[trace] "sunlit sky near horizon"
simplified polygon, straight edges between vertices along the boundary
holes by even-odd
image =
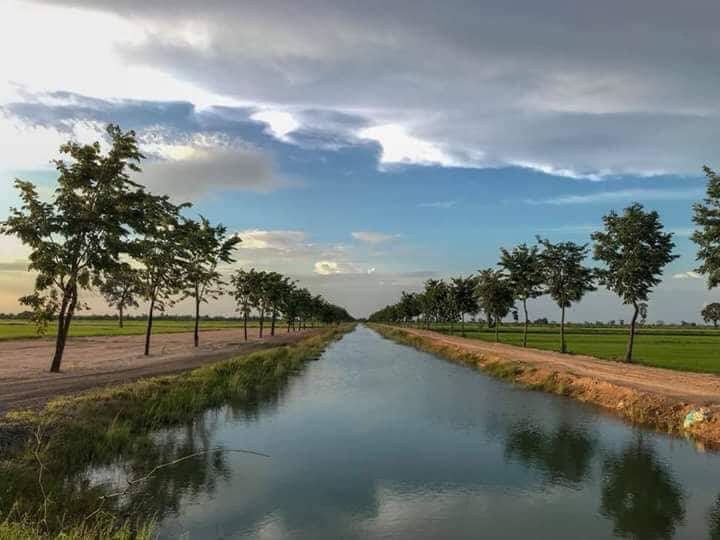
[[[137,131],[147,158],[139,180],[154,189],[194,203],[192,211],[221,222],[244,239],[235,265],[280,270],[360,317],[396,299],[402,290],[418,290],[426,279],[469,273],[496,263],[499,247],[534,241],[536,235],[586,243],[605,213],[636,201],[659,211],[668,230],[674,231],[680,258],[670,265],[651,300],[648,320],[697,321],[703,304],[720,299],[696,273],[690,205],[704,195],[703,164],[720,167],[720,134],[718,2],[654,0],[583,2],[566,0],[383,2],[181,0],[171,3],[149,0],[102,0],[31,2],[3,0],[0,8],[0,220],[17,200],[12,184],[15,177],[32,180],[48,191],[55,176],[50,164],[60,144],[71,137],[86,143],[101,138],[106,122]],[[0,237],[0,312],[20,310],[16,299],[30,290],[32,277],[26,270],[27,250],[12,238]],[[574,322],[629,318],[614,295],[601,290],[589,296],[568,313]],[[531,305],[531,317],[558,318],[553,304],[542,298]],[[229,298],[209,307],[211,313],[232,314]],[[91,305],[103,312],[102,303],[90,297]]]

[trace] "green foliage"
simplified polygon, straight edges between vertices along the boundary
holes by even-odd
[[[488,317],[488,318],[494,320],[497,337],[501,320],[508,315],[514,306],[515,300],[514,290],[511,284],[501,271],[496,270],[490,269],[481,270],[477,279],[476,292],[481,307]]]
[[[657,211],[645,212],[642,205],[635,203],[624,210],[623,214],[619,215],[613,211],[603,217],[604,230],[592,233],[592,238],[595,242],[594,249],[594,258],[605,263],[605,268],[596,271],[600,283],[620,296],[624,304],[633,305],[634,311],[630,326],[630,332],[625,360],[631,362],[636,320],[641,311],[646,318],[646,302],[653,287],[660,283],[662,270],[668,263],[677,258],[672,252],[675,246],[672,240],[672,233],[664,233]]]
[[[672,233],[664,233],[657,211],[645,212],[641,204],[635,203],[624,210],[623,214],[619,215],[613,211],[603,217],[604,230],[592,233],[592,238],[595,242],[594,249],[594,258],[605,263],[606,267],[596,271],[600,283],[620,296],[624,304],[634,305],[647,300],[652,288],[660,283],[663,268],[670,262],[678,257],[672,253],[675,246],[672,240]]]
[[[99,291],[103,296],[110,307],[117,309],[119,314],[119,326],[123,327],[123,314],[127,308],[138,307],[137,297],[142,293],[142,286],[139,273],[127,263],[122,263],[103,274],[102,282],[99,287]]]
[[[119,127],[111,125],[106,129],[111,149],[104,155],[98,142],[86,146],[71,141],[61,146],[60,153],[67,158],[54,161],[58,173],[57,186],[49,202],[43,201],[32,183],[20,180],[15,182],[22,204],[20,208],[11,208],[9,218],[0,224],[0,232],[18,237],[31,250],[29,270],[37,272],[34,292],[20,301],[32,308],[41,327],[52,317],[57,316],[58,329],[56,350],[51,370],[59,371],[68,330],[76,310],[81,309],[80,292],[99,280],[100,275],[118,266],[120,254],[127,251],[130,234],[142,232],[147,216],[138,209],[151,209],[159,199],[150,195],[129,177],[130,172],[138,171],[142,155],[138,149],[135,132],[122,132]]]
[[[185,219],[180,226],[184,254],[187,258],[183,262],[183,289],[181,299],[192,298],[195,306],[195,318],[194,341],[196,347],[199,343],[200,304],[207,303],[210,299],[217,299],[223,292],[223,284],[222,275],[217,268],[221,264],[229,264],[233,262],[232,253],[241,239],[237,236],[227,237],[227,228],[221,224],[214,226],[204,217],[200,215],[200,221]]]
[[[707,282],[708,288],[717,287],[720,282],[720,176],[705,165],[704,171],[708,181],[706,191],[706,197],[702,203],[694,203],[693,208],[693,221],[699,227],[690,238],[698,245],[697,258],[701,263],[697,271],[707,276]]]
[[[720,321],[720,303],[714,302],[704,307],[701,312],[702,317],[705,322],[712,322],[715,327],[718,328],[718,321]]]

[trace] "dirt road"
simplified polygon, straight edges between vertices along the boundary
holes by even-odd
[[[192,333],[159,334],[153,337],[150,357],[143,356],[144,336],[112,336],[71,338],[66,347],[61,373],[51,375],[48,371],[54,348],[54,341],[50,339],[17,340],[0,342],[0,419],[9,410],[40,406],[56,396],[77,393],[94,387],[128,382],[144,377],[175,373],[256,350],[295,342],[307,336],[312,330],[290,333],[280,329],[273,338],[267,335],[261,340],[257,335],[257,328],[249,329],[249,340],[245,343],[241,329],[214,330],[201,333],[201,345],[194,349]]]
[[[525,349],[515,346],[445,335],[435,332],[403,327],[402,330],[410,334],[430,338],[437,343],[453,346],[490,356],[516,361],[553,371],[591,378],[618,386],[686,402],[707,405],[720,405],[720,376],[713,374],[690,373],[604,360],[582,355],[567,355],[534,349]]]

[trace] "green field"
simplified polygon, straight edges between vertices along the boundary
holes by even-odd
[[[146,326],[146,321],[140,320],[133,320],[125,321],[123,328],[119,328],[117,321],[101,319],[79,319],[72,322],[70,330],[70,337],[113,335],[135,335],[144,334]],[[34,338],[38,336],[35,325],[31,322],[26,320],[0,319],[0,341],[14,339]],[[187,332],[192,331],[194,323],[190,320],[166,320],[158,318],[153,321],[153,334],[162,333]],[[201,330],[207,330],[229,328],[242,328],[242,321],[219,321],[201,320]],[[49,325],[46,336],[54,336],[57,328],[53,325]],[[248,326],[258,326],[257,321],[250,321]]]
[[[668,326],[666,327],[643,327],[639,329],[635,339],[634,358],[635,363],[678,370],[720,373],[720,330],[706,327],[690,327]],[[627,328],[619,327],[595,327],[571,325],[566,328],[566,340],[570,354],[583,354],[611,360],[618,360],[624,357],[627,340]],[[543,325],[531,326],[528,336],[528,346],[539,349],[559,351],[559,325]],[[522,346],[522,325],[502,325],[500,333],[500,342]],[[482,324],[466,324],[466,337],[495,342],[495,332]],[[433,330],[449,333],[449,325],[433,325]],[[460,335],[460,325],[454,325],[454,335]]]

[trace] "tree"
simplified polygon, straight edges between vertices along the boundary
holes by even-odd
[[[148,301],[148,313],[144,352],[145,356],[149,355],[154,316],[155,311],[165,312],[166,308],[174,304],[173,297],[184,289],[188,262],[191,258],[187,249],[185,232],[179,224],[179,212],[181,208],[167,201],[165,206],[155,215],[149,215],[145,235],[133,244],[133,256],[141,266],[140,273],[144,298]]]
[[[138,148],[135,133],[131,131],[123,132],[118,126],[110,125],[105,129],[110,143],[110,150],[103,155],[99,142],[83,145],[72,141],[60,146],[60,153],[68,158],[54,161],[58,175],[56,188],[50,202],[43,201],[32,183],[20,180],[15,181],[23,206],[11,209],[9,218],[0,224],[0,232],[16,236],[31,249],[29,269],[37,272],[33,293],[19,300],[33,309],[36,321],[42,327],[55,317],[57,321],[57,337],[50,372],[59,372],[72,319],[79,306],[81,290],[90,288],[99,279],[99,275],[118,265],[120,253],[124,250],[128,237],[142,225],[144,215],[139,209],[147,207],[153,199],[140,185],[130,180],[130,171],[140,171],[139,164],[143,157]]]
[[[222,225],[212,226],[206,218],[201,216],[199,221],[185,220],[181,226],[182,239],[188,259],[184,263],[185,272],[183,298],[192,298],[194,303],[194,347],[199,346],[199,333],[200,307],[202,303],[207,303],[209,298],[216,299],[223,293],[222,287],[224,283],[221,274],[218,270],[218,265],[222,263],[228,264],[234,261],[232,253],[241,239],[237,236],[227,237],[227,229]]]
[[[260,287],[260,274],[254,268],[247,271],[240,269],[231,276],[232,294],[236,302],[237,308],[243,315],[243,319],[244,341],[248,340],[247,326],[249,314],[256,305],[257,301],[258,291]]]
[[[119,327],[123,329],[124,315],[125,309],[131,307],[138,307],[137,297],[142,294],[142,287],[137,270],[133,269],[128,263],[119,264],[113,271],[107,273],[103,276],[103,280],[99,287],[99,291],[103,296],[110,307],[117,309],[118,313]]]
[[[718,326],[718,321],[720,321],[720,303],[715,302],[709,304],[702,309],[701,314],[705,322],[712,322],[715,328],[719,327]]]
[[[508,252],[505,248],[501,248],[501,256],[499,265],[505,272],[514,292],[515,297],[522,302],[524,317],[523,348],[527,346],[528,324],[529,320],[526,300],[540,296],[542,292],[543,276],[539,268],[538,247],[528,247],[525,243],[513,248],[512,252]]]
[[[452,279],[453,292],[454,296],[454,302],[460,315],[462,328],[462,335],[465,336],[465,314],[476,315],[479,309],[475,291],[477,284],[477,279],[473,276],[469,276],[465,278],[461,277]]]
[[[266,304],[271,314],[271,336],[275,336],[275,328],[278,314],[282,311],[282,308],[285,297],[289,294],[292,286],[288,278],[281,275],[275,272],[268,272],[265,277],[265,281],[263,289]]]
[[[489,319],[493,319],[495,323],[495,334],[496,342],[499,342],[499,329],[501,321],[513,309],[515,300],[511,284],[501,272],[491,269],[486,269],[480,271],[477,281],[476,292],[479,299],[479,303]]]
[[[708,180],[706,191],[706,197],[702,203],[694,203],[693,208],[693,221],[701,229],[695,230],[690,239],[698,245],[697,260],[702,262],[696,271],[707,276],[707,284],[709,289],[715,288],[720,282],[720,176],[705,165],[704,171]]]
[[[641,204],[635,202],[619,215],[613,211],[603,217],[604,230],[595,232],[591,236],[594,241],[594,258],[605,263],[606,268],[596,271],[600,283],[620,296],[624,304],[633,306],[633,315],[630,322],[625,361],[631,363],[637,319],[641,311],[641,304],[648,301],[648,295],[661,281],[662,270],[668,263],[677,258],[672,252],[675,246],[672,240],[672,233],[665,233],[657,211],[646,212]]]
[[[545,289],[561,309],[561,322],[560,326],[561,348],[562,353],[568,352],[565,337],[565,311],[575,302],[579,302],[586,292],[596,290],[593,284],[594,274],[592,269],[584,267],[582,263],[588,254],[587,244],[581,245],[571,242],[563,242],[554,244],[547,240],[538,237],[538,242],[542,245],[542,250],[538,256]]]

